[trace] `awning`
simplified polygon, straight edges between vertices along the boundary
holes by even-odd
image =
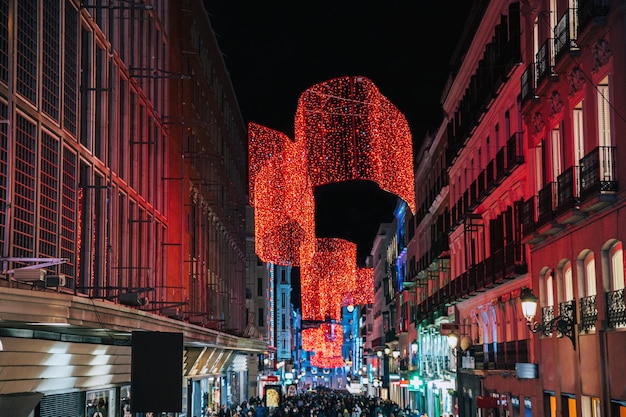
[[[0,395],[0,416],[24,417],[28,417],[40,401],[43,396],[43,393],[34,392],[36,393],[20,393]]]
[[[476,403],[478,408],[496,408],[498,407],[498,403],[497,398],[493,397],[478,396],[477,398],[476,396]]]

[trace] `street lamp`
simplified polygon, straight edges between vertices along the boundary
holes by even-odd
[[[454,356],[456,356],[459,350],[462,354],[470,349],[472,345],[472,341],[471,337],[467,335],[461,336],[454,332],[448,333],[448,343],[451,350]]]
[[[574,349],[576,349],[576,345],[574,335],[574,322],[570,316],[560,315],[553,318],[545,323],[535,322],[534,319],[537,311],[538,297],[534,295],[529,288],[523,288],[520,295],[520,302],[521,300],[523,314],[527,321],[527,325],[532,333],[540,333],[549,337],[554,330],[558,331],[558,337],[562,338],[564,336],[568,337],[572,343]]]
[[[414,356],[417,352],[418,348],[418,344],[417,340],[416,340],[411,343],[411,351]]]

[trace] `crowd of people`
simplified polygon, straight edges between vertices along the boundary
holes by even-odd
[[[254,397],[232,408],[222,405],[218,412],[212,412],[218,417],[428,417],[425,413],[420,415],[418,410],[402,409],[394,402],[377,398],[353,395],[345,391],[322,389],[296,395],[282,397],[279,407],[267,408],[262,398]]]

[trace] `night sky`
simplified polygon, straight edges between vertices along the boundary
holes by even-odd
[[[254,122],[283,132],[293,138],[293,121],[298,99],[305,90],[313,85],[335,77],[358,75],[368,77],[389,100],[406,116],[412,132],[415,151],[426,132],[438,126],[442,116],[440,96],[449,72],[449,64],[472,4],[472,0],[440,1],[402,0],[383,2],[328,0],[304,2],[273,2],[230,0],[205,0],[205,4],[227,66],[245,122]],[[374,183],[353,181],[345,184],[333,184],[316,189],[316,223],[318,237],[342,237],[359,244],[359,262],[361,265],[369,251],[379,223],[392,220],[396,197],[380,190]]]

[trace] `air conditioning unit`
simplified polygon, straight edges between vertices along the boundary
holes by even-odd
[[[19,268],[14,270],[14,278],[19,281],[30,282],[43,281],[46,276],[46,270],[41,269],[37,268]]]
[[[49,275],[44,278],[45,286],[46,287],[62,287],[66,286],[66,276],[64,275]]]

